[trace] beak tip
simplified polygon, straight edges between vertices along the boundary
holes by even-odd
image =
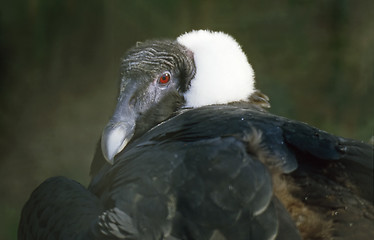
[[[106,148],[102,146],[102,152],[105,159],[109,164],[113,165],[114,161],[114,155],[112,153],[108,152]]]
[[[117,154],[122,151],[132,137],[133,133],[132,131],[128,132],[129,128],[128,130],[124,124],[118,123],[114,125],[112,124],[108,124],[103,131],[102,137],[101,140],[101,146],[103,155],[107,162],[111,164],[111,166],[114,162],[114,159]]]
[[[101,143],[102,153],[105,159],[108,163],[112,165],[114,161],[114,157],[116,153],[115,154],[113,150],[110,150],[110,148],[107,143],[106,139],[103,136],[102,139]]]

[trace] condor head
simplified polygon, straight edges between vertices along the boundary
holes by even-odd
[[[172,116],[176,111],[182,107],[192,108],[214,104],[225,104],[240,101],[254,101],[267,103],[267,98],[256,90],[254,86],[254,72],[239,44],[230,36],[221,32],[213,32],[205,30],[200,30],[186,33],[178,37],[176,41],[165,40],[161,41],[149,41],[137,44],[134,48],[129,50],[122,62],[120,90],[117,105],[113,115],[102,133],[102,151],[104,156],[109,163],[113,163],[114,157],[127,145],[129,141],[138,137],[154,126]]]

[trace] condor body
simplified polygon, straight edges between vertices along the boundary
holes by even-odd
[[[370,239],[374,236],[373,183],[373,147],[364,143],[332,135],[303,123],[270,114],[263,109],[269,106],[268,97],[255,88],[254,72],[239,44],[228,34],[199,30],[181,35],[177,40],[146,41],[129,50],[122,62],[121,82],[117,106],[102,135],[101,142],[91,166],[92,181],[87,189],[72,180],[62,177],[49,178],[35,190],[23,209],[19,229],[19,239],[197,239],[201,240],[236,239]]]

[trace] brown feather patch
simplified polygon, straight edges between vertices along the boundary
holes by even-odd
[[[300,187],[295,184],[292,178],[282,174],[281,170],[278,164],[279,161],[270,155],[265,146],[262,145],[262,132],[252,128],[251,134],[247,134],[244,139],[248,144],[247,151],[257,156],[259,160],[267,166],[272,174],[274,195],[281,201],[290,214],[300,232],[303,239],[317,240],[322,239],[332,239],[333,222],[325,217],[323,213],[319,212],[308,206],[300,199],[296,197],[291,193],[301,191]]]

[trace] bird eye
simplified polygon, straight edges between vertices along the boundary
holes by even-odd
[[[170,73],[166,72],[167,73],[163,73],[159,78],[158,82],[161,84],[166,84],[170,81],[171,75],[170,77]]]

